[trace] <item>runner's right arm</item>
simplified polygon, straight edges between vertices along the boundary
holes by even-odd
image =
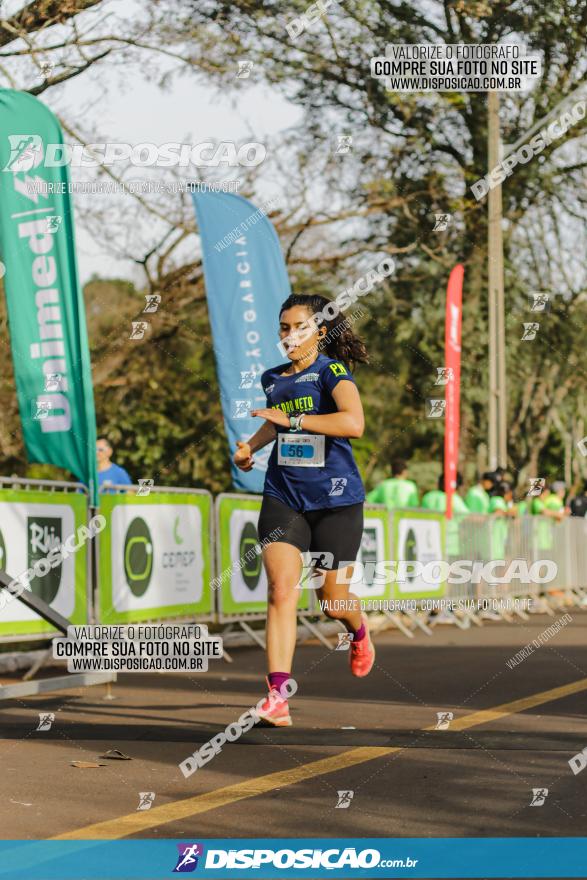
[[[253,453],[263,448],[275,439],[277,431],[276,429],[276,425],[269,421],[265,421],[259,429],[249,440],[247,445],[250,447],[251,453]]]
[[[237,441],[237,450],[234,456],[234,462],[242,471],[250,471],[253,466],[253,454],[267,445],[275,439],[276,433],[276,426],[269,421],[265,421],[256,433],[250,438],[248,442]]]

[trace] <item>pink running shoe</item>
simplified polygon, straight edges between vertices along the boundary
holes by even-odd
[[[352,674],[357,677],[364,677],[368,675],[372,668],[375,661],[375,649],[370,637],[368,619],[364,612],[361,617],[366,630],[366,634],[364,638],[357,642],[352,641],[350,649],[350,666]]]
[[[282,697],[277,689],[269,687],[269,680],[266,679],[269,690],[268,696],[261,705],[256,708],[256,712],[261,720],[270,725],[278,727],[285,726],[292,726],[292,722],[289,710],[288,701]]]

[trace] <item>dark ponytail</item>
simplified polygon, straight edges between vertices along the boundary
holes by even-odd
[[[319,326],[325,327],[326,331],[324,339],[319,341],[319,351],[324,353],[330,358],[344,362],[347,366],[352,367],[355,363],[368,363],[368,355],[365,345],[352,331],[348,320],[339,308],[338,314],[332,318],[324,316],[324,320]],[[281,306],[280,313],[294,306],[306,307],[311,314],[322,313],[332,301],[318,294],[291,294]]]

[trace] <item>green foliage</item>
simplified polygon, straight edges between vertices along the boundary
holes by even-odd
[[[92,359],[94,366],[96,407],[98,432],[107,436],[115,450],[114,460],[127,469],[133,479],[150,478],[158,485],[203,487],[216,492],[230,489],[229,452],[224,431],[206,308],[203,301],[182,306],[164,299],[157,314],[139,315],[146,300],[131,286],[121,281],[95,282],[88,283],[85,292],[89,312],[95,299],[116,299],[117,327],[112,329],[112,311],[105,309],[99,318],[97,312],[90,334]],[[142,340],[129,340],[131,321],[149,319],[151,329]]]

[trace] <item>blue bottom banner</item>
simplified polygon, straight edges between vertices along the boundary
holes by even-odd
[[[420,838],[300,839],[241,839],[145,840],[0,841],[0,880],[15,880],[30,877],[40,880],[132,880],[156,880],[180,874],[192,874],[196,877],[233,878],[370,878],[585,878],[587,874],[587,838],[458,838],[424,839]]]

